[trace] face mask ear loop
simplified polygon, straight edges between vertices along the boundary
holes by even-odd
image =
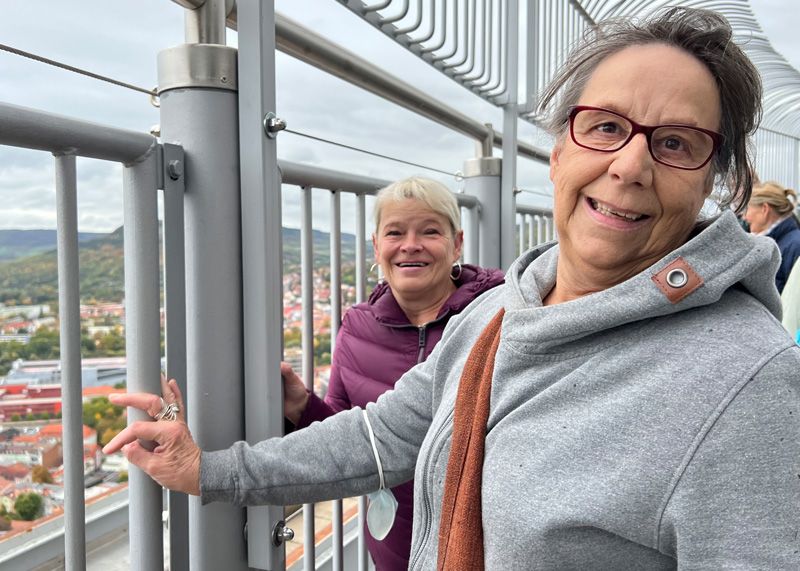
[[[372,448],[372,449],[379,473],[380,487],[379,489],[385,489],[384,475],[383,472],[382,465],[377,448],[373,431],[366,410],[362,409],[363,418],[366,424],[367,430]]]

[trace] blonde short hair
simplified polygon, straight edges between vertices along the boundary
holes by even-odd
[[[774,181],[769,181],[754,187],[749,203],[753,205],[767,204],[771,206],[776,213],[782,216],[793,212],[797,204],[797,193],[792,189],[786,188]]]
[[[459,206],[452,192],[443,184],[434,180],[422,177],[410,177],[395,182],[378,191],[374,209],[374,215],[376,231],[379,227],[383,207],[390,201],[400,202],[406,199],[411,199],[421,201],[432,211],[443,216],[449,221],[454,236],[461,230]]]

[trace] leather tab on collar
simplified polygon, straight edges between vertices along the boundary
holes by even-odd
[[[682,300],[693,292],[705,282],[692,268],[682,256],[678,258],[652,277],[652,279],[671,303],[676,304]]]

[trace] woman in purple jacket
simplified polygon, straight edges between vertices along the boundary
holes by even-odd
[[[287,364],[282,365],[285,387],[284,409],[287,417],[298,429],[352,407],[363,407],[394,387],[396,381],[408,370],[426,359],[440,339],[447,321],[481,294],[503,282],[503,272],[459,264],[463,239],[457,202],[445,185],[429,179],[413,177],[393,183],[378,193],[375,208],[376,231],[373,236],[376,263],[380,265],[385,280],[378,284],[366,302],[354,306],[346,313],[337,337],[328,390],[324,400],[306,391],[302,382]],[[404,570],[408,568],[412,529],[413,480],[392,489],[398,504],[394,525],[386,537],[379,542],[366,530],[367,544],[378,571]]]

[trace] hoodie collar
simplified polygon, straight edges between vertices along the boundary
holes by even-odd
[[[774,277],[780,259],[775,242],[768,238],[749,235],[742,230],[732,212],[726,211],[687,242],[642,272],[615,286],[574,300],[547,307],[542,307],[542,297],[550,291],[555,283],[559,250],[557,244],[549,243],[526,253],[513,264],[506,277],[511,293],[506,304],[507,320],[521,321],[503,328],[510,338],[537,342],[542,349],[579,339],[587,335],[637,321],[678,312],[718,301],[727,290],[735,286],[745,289],[777,317],[781,314],[780,300],[774,285]],[[702,280],[703,284],[676,303],[672,302],[652,278],[680,257]]]

